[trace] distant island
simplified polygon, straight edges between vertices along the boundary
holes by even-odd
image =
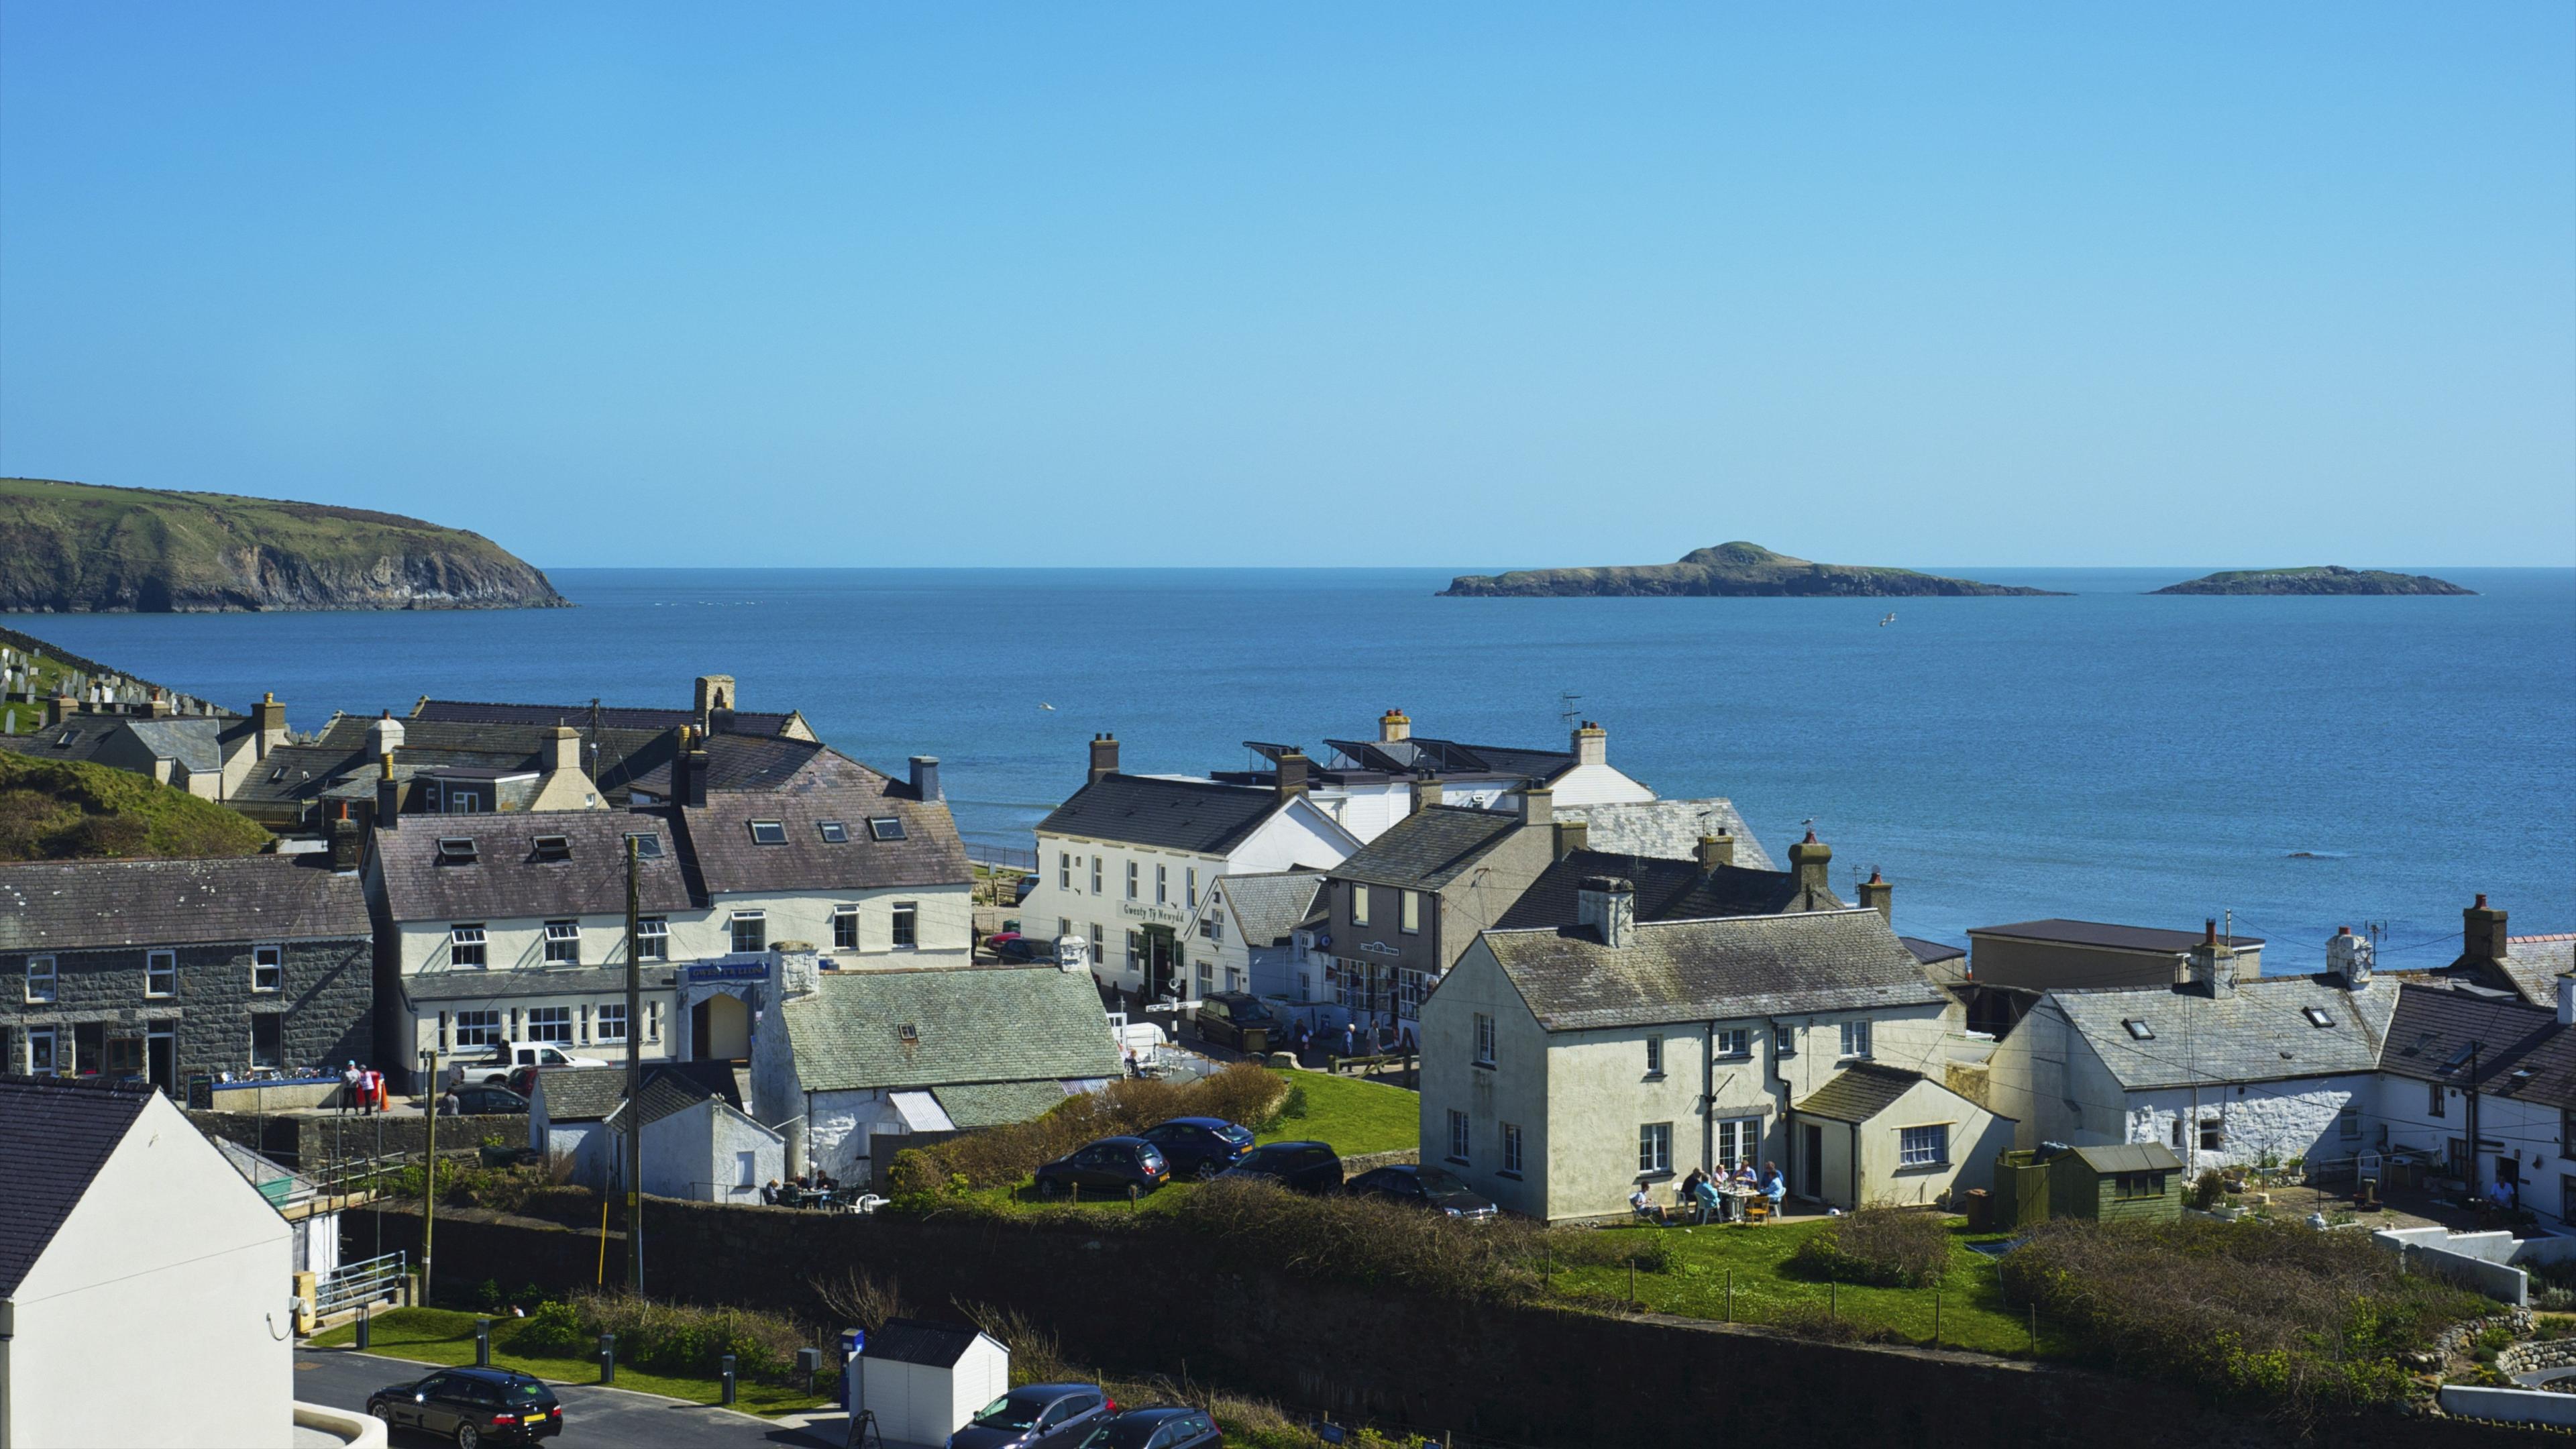
[[[1778,553],[1752,543],[1739,541],[1691,551],[1675,564],[1529,570],[1456,577],[1441,597],[1706,596],[1779,597],[2058,596],[2049,590],[1995,585],[1892,568],[1817,563]]]
[[[2221,595],[2244,596],[2300,595],[2472,595],[2476,592],[2430,576],[2330,566],[2303,567],[2219,572],[2150,592],[2159,595]]]
[[[569,607],[541,572],[477,534],[383,512],[218,494],[121,488],[52,480],[0,478],[0,612],[152,612]]]

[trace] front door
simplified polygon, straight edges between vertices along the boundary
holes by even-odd
[[[697,1003],[692,1009],[692,1044],[694,1058],[738,1061],[747,1060],[749,1052],[749,1012],[743,1000],[727,994],[717,994]]]
[[[1174,932],[1168,927],[1148,925],[1142,931],[1145,950],[1145,994],[1148,1001],[1180,995],[1177,979],[1179,953]]]
[[[1805,1123],[1800,1144],[1799,1165],[1802,1197],[1822,1199],[1823,1129],[1817,1125]]]
[[[166,1032],[151,1032],[147,1036],[146,1064],[148,1080],[167,1094],[175,1096],[175,1050],[173,1033]]]

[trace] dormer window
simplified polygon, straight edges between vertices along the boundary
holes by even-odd
[[[636,832],[629,832],[625,838],[634,843],[636,856],[640,859],[660,859],[664,857],[661,839],[655,834]]]
[[[478,862],[478,847],[475,839],[468,837],[440,837],[437,846],[439,863],[445,865],[471,865]]]
[[[2302,1008],[2302,1013],[2312,1026],[2319,1028],[2329,1028],[2336,1024],[2334,1018],[2322,1008],[2313,1005]]]
[[[2155,1035],[2148,1022],[2142,1019],[2124,1019],[2122,1024],[2125,1029],[2134,1039],[2142,1041],[2155,1040]]]
[[[748,822],[749,834],[756,845],[783,845],[786,840],[786,831],[783,822],[772,820],[755,820]]]
[[[818,821],[818,830],[823,841],[835,844],[847,843],[849,835],[845,822],[834,820]]]
[[[882,842],[906,840],[905,824],[900,818],[890,817],[870,818],[868,823],[871,839]]]
[[[541,835],[534,838],[533,844],[535,860],[543,861],[569,861],[572,853],[568,837],[563,835]]]

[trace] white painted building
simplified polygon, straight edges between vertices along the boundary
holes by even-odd
[[[1326,920],[1318,902],[1327,877],[1320,871],[1289,871],[1223,876],[1206,891],[1200,906],[1180,934],[1188,961],[1191,993],[1202,997],[1216,991],[1246,991],[1294,1010],[1331,1004],[1330,954],[1316,946]]]
[[[677,1076],[663,1076],[646,1087],[643,1098],[642,1187],[649,1195],[742,1205],[760,1203],[762,1188],[787,1179],[785,1136],[719,1097],[688,1086]],[[607,1120],[608,1184],[622,1183],[627,1109],[622,1102]]]
[[[149,1088],[21,1079],[0,1081],[0,1332],[0,1441],[14,1449],[71,1449],[75,1446],[286,1446],[293,1443],[293,1319],[287,1222],[166,1097]],[[148,1361],[149,1391],[137,1391],[138,1355]]]
[[[866,1338],[863,1353],[849,1366],[858,1386],[853,1408],[873,1415],[886,1440],[896,1445],[944,1445],[974,1414],[1010,1390],[1009,1351],[997,1340],[969,1326],[898,1318],[889,1320]]]
[[[2506,1198],[2560,1228],[2576,1226],[2576,979],[2561,976],[2556,1009],[2544,1009],[2439,982],[2400,984],[2377,1085],[2375,1121],[2367,1139],[2375,1151],[2410,1150],[2433,1160],[2436,1172],[2479,1194]]]

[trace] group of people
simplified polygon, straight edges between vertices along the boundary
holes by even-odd
[[[1730,1169],[1722,1165],[1713,1170],[1695,1168],[1676,1188],[1676,1205],[1671,1208],[1653,1201],[1645,1184],[1639,1184],[1628,1200],[1635,1215],[1662,1225],[1671,1224],[1679,1213],[1688,1212],[1698,1222],[1725,1221],[1731,1215],[1733,1202],[1755,1194],[1767,1199],[1771,1213],[1778,1214],[1787,1193],[1785,1178],[1775,1162],[1764,1162],[1762,1172],[1757,1175],[1749,1159]]]
[[[797,1173],[784,1184],[775,1178],[761,1189],[761,1200],[765,1205],[806,1206],[811,1201],[827,1201],[842,1186],[826,1172],[818,1170],[812,1174]]]
[[[339,1098],[339,1111],[344,1114],[354,1111],[363,1115],[386,1111],[386,1091],[383,1074],[373,1069],[363,1069],[353,1061],[347,1061],[340,1076],[344,1088]]]
[[[1418,1048],[1411,1023],[1381,1023],[1373,1027],[1364,1027],[1353,1021],[1346,1021],[1338,1028],[1319,1029],[1302,1018],[1291,1027],[1287,1043],[1303,1062],[1317,1049],[1345,1058],[1366,1055],[1414,1054]]]

